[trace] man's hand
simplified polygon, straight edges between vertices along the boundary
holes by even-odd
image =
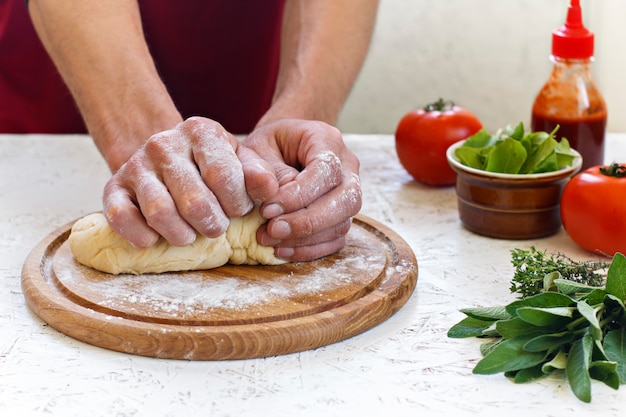
[[[240,146],[236,138],[224,130],[220,124],[210,119],[195,117],[182,122],[173,129],[153,135],[112,177],[105,186],[103,202],[105,216],[113,229],[137,247],[150,247],[162,236],[172,245],[181,246],[193,243],[198,232],[209,237],[215,237],[225,232],[230,218],[242,216],[252,209],[257,196],[271,195],[279,188],[267,165],[249,149],[241,149],[242,155],[237,155]],[[244,169],[259,183],[249,197],[244,179]]]
[[[258,193],[259,200],[265,200],[261,206],[261,214],[270,221],[260,228],[257,237],[261,244],[276,247],[276,256],[293,261],[307,261],[331,254],[341,249],[345,243],[345,236],[349,230],[352,217],[360,210],[362,202],[360,182],[358,174],[359,160],[345,145],[339,130],[323,122],[299,120],[279,120],[256,129],[243,141],[243,146],[253,150],[270,165],[278,181],[279,188],[275,195]],[[261,184],[255,188],[263,188],[263,180],[259,176],[245,175],[250,188],[257,183]],[[270,190],[271,186],[265,186],[264,190]]]

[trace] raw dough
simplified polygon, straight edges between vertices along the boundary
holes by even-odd
[[[93,213],[78,220],[73,226],[68,239],[71,251],[78,262],[101,271],[113,274],[129,273],[135,274],[208,269],[219,267],[228,263],[254,265],[258,264],[274,265],[286,262],[275,257],[273,248],[259,245],[256,239],[256,232],[259,226],[266,222],[256,210],[243,217],[232,219],[226,233],[216,238],[209,238],[199,235],[193,244],[183,247],[171,246],[163,239],[150,248],[141,249],[133,246],[111,229],[103,213]]]

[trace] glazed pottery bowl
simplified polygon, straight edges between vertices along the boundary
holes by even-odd
[[[464,140],[449,147],[446,154],[449,165],[457,173],[456,188],[460,220],[466,228],[478,234],[496,238],[511,239],[528,239],[547,236],[555,233],[561,228],[560,201],[562,190],[569,179],[581,169],[582,159],[579,153],[572,150],[577,156],[571,167],[552,172],[536,174],[505,174],[488,172],[463,165],[454,154],[456,149],[462,145]]]

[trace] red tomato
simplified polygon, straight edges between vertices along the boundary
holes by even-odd
[[[430,185],[442,186],[455,184],[456,174],[450,167],[446,158],[446,151],[449,146],[474,134],[482,128],[482,124],[478,118],[469,111],[450,102],[442,99],[425,107],[408,113],[400,120],[395,133],[396,152],[403,167],[418,181]]]
[[[626,166],[613,164],[609,166],[594,166],[583,171],[572,178],[565,187],[561,198],[560,209],[562,222],[566,231],[573,241],[588,251],[611,257],[617,252],[626,253]]]

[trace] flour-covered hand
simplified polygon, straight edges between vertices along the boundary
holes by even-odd
[[[112,228],[136,247],[150,247],[162,236],[173,246],[183,246],[194,242],[198,232],[208,237],[214,237],[225,232],[230,218],[243,216],[253,208],[253,203],[246,190],[242,164],[237,154],[239,146],[237,139],[216,122],[205,118],[194,117],[186,120],[171,130],[153,135],[112,177],[105,186],[103,202],[105,216]]]
[[[360,210],[362,202],[358,158],[346,147],[341,134],[337,129],[323,122],[302,120],[279,120],[257,128],[243,141],[243,146],[252,149],[271,166],[278,182],[279,188],[275,194],[266,196],[261,207],[261,214],[270,221],[259,229],[257,236],[261,244],[276,247],[276,256],[293,261],[304,261],[314,259],[334,253],[343,248],[352,218]],[[247,175],[246,182],[252,182]]]

